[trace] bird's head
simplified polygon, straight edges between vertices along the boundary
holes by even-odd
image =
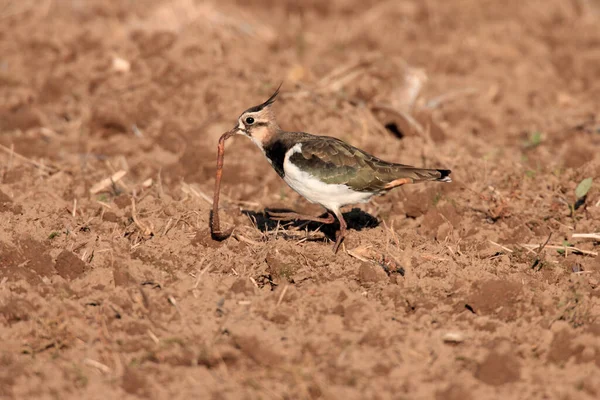
[[[261,147],[264,143],[268,142],[273,135],[280,129],[277,123],[273,112],[271,108],[279,92],[279,87],[272,96],[268,100],[261,104],[250,108],[245,111],[239,116],[237,125],[233,130],[234,134],[239,134],[247,136],[252,139],[255,143]]]

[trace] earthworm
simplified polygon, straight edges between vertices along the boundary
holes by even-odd
[[[224,133],[219,139],[217,157],[217,164],[213,204],[213,208],[210,217],[210,224],[211,236],[214,240],[221,241],[230,237],[233,231],[233,227],[224,232],[221,231],[218,211],[218,207],[220,190],[220,186],[224,161],[224,145],[226,140],[234,134],[234,130],[229,131]]]

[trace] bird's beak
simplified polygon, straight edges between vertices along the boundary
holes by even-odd
[[[244,126],[239,126],[242,124],[239,124],[231,130],[232,134],[237,134],[246,135],[247,133]]]

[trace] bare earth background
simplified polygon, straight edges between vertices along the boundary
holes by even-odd
[[[338,398],[473,399],[591,399],[600,397],[600,268],[598,239],[573,238],[572,234],[600,232],[600,3],[596,0],[317,1],[269,1],[3,0],[0,9],[0,397],[66,399],[118,397],[248,399]],[[288,189],[249,140],[234,137],[226,146],[222,219],[226,227],[236,226],[235,238],[213,243],[207,230],[218,136],[232,127],[241,111],[265,100],[282,80],[282,94],[274,106],[282,128],[336,136],[388,160],[421,166],[452,168],[454,183],[406,186],[347,213],[351,228],[343,250],[335,257],[329,240],[334,230],[316,225],[278,225],[264,218],[264,208],[285,208],[317,215],[323,212]],[[577,184],[590,176],[596,180],[573,214]]]

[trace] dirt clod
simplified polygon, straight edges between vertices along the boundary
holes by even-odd
[[[473,309],[476,314],[487,315],[495,315],[501,319],[513,320],[517,315],[521,306],[520,297],[522,293],[522,286],[515,282],[511,282],[503,280],[487,280],[482,282],[478,282],[473,285],[473,289],[468,301],[469,306]]]
[[[124,373],[122,377],[122,381],[121,386],[126,393],[137,395],[141,397],[146,397],[150,391],[149,387],[149,383],[142,374],[132,368],[126,368]]]
[[[81,260],[81,259],[71,252],[67,250],[63,250],[58,256],[56,260],[55,265],[56,270],[60,276],[68,280],[71,280],[79,277],[84,274],[87,268],[86,263]]]
[[[237,335],[234,339],[235,346],[237,347],[245,354],[258,364],[263,365],[275,366],[281,362],[281,356],[270,349],[255,336]]]
[[[381,266],[370,263],[362,263],[358,270],[358,278],[361,283],[371,283],[380,282],[388,280],[388,277],[384,270]]]
[[[231,286],[230,290],[232,293],[241,294],[247,294],[245,295],[253,294],[256,288],[254,284],[247,278],[238,278]]]
[[[500,354],[492,350],[478,366],[475,377],[485,383],[494,386],[504,385],[519,380],[521,367],[517,359],[513,355],[507,354]]]

